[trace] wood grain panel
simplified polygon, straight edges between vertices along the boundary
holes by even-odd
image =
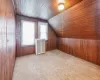
[[[58,10],[58,4],[57,0],[15,0],[16,10],[17,14],[20,14],[26,16],[39,18],[46,19],[46,20],[49,19],[54,16],[60,13]],[[83,0],[65,0],[65,9],[67,9],[72,6],[82,1]]]
[[[33,22],[36,22],[36,19],[34,19],[22,16],[18,15],[16,15],[16,22],[17,20],[16,25],[16,49],[17,47],[16,51],[16,55],[17,57],[26,55],[35,53],[35,46],[34,45],[32,46],[22,46],[21,43],[21,36],[22,38],[21,33],[22,33],[21,30],[22,26],[21,25],[21,20],[25,20]],[[35,24],[36,26],[37,28],[37,24]],[[36,36],[35,35],[35,37],[36,37]]]
[[[16,55],[17,57],[26,55],[35,53],[35,45],[33,46],[23,46],[22,48],[21,43],[21,20],[25,20],[35,22],[36,23],[35,30],[35,38],[38,38],[38,23],[39,21],[44,22],[45,22],[49,23],[45,20],[44,20],[36,18],[26,17],[27,16],[16,15],[16,19],[17,23],[16,26],[17,24],[16,31],[16,40],[17,46],[16,44],[17,49],[16,53],[18,54]],[[48,40],[46,42],[46,50],[48,51],[49,50],[56,49],[56,36],[51,27],[49,25],[49,27],[48,31],[49,29],[48,34]]]
[[[86,60],[100,65],[100,16],[99,18],[100,14],[100,0],[83,0],[83,1],[79,3],[65,11],[58,15],[50,19],[49,22],[52,27],[55,31],[58,37],[57,42],[58,40],[57,45],[58,49],[60,49],[60,50],[70,54]]]
[[[86,39],[82,39],[68,38],[58,38],[58,44],[59,42],[58,46],[58,49],[67,53],[78,57],[86,60],[92,62],[96,64],[99,64],[100,66],[100,40],[96,40]]]
[[[57,45],[56,47],[57,43],[57,41],[56,43],[57,39],[56,35],[54,31],[49,24],[48,31],[48,40],[46,42],[46,47],[47,45],[46,49],[47,51],[55,49],[57,49]]]
[[[15,59],[15,16],[13,6],[12,0],[0,0],[0,80],[12,80],[13,71],[14,67]]]
[[[81,38],[88,39],[86,38],[91,39],[100,39],[100,26],[99,24],[100,22],[98,18],[100,15],[99,13],[100,11],[97,7],[97,0],[83,0],[83,1],[77,4],[69,9],[54,17],[49,20],[49,22],[59,37],[68,38]]]

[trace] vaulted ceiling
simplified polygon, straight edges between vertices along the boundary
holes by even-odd
[[[60,13],[57,8],[58,6],[58,0],[14,0],[15,2],[15,9],[16,13],[22,15],[31,17],[44,19],[47,20]],[[81,1],[83,0],[65,0],[65,9],[67,9],[72,6],[80,2]]]

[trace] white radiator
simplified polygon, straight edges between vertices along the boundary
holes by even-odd
[[[35,44],[36,48],[35,46],[36,55],[43,53],[45,53],[46,49],[45,51],[45,40],[43,39],[37,39],[35,40]]]

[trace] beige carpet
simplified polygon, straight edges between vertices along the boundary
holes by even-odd
[[[83,60],[70,55],[64,53],[58,50],[52,50],[54,51],[50,51],[44,54],[36,56],[37,55],[30,55],[22,57],[17,58],[14,71],[13,80],[100,80],[100,66],[98,66],[96,65]]]

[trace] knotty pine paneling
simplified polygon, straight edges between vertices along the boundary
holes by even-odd
[[[52,27],[55,31],[58,37],[57,40],[57,45],[58,49],[67,53],[78,57],[94,63],[100,65],[100,8],[99,3],[100,5],[100,0],[84,0],[74,6],[65,11],[60,14],[57,15],[49,20],[49,22]]]
[[[12,80],[13,71],[14,67],[15,59],[15,17],[13,5],[12,0],[0,0],[0,80]]]
[[[35,53],[35,45],[31,46],[21,46],[21,20],[25,20],[35,22],[36,23],[35,30],[35,38],[38,38],[38,23],[39,21],[43,22],[47,22],[48,21],[36,18],[26,17],[27,16],[16,15],[16,22],[17,20],[16,27],[16,45],[17,43],[16,48],[17,46],[16,55],[18,57],[26,55],[33,54]],[[56,49],[56,35],[55,34],[49,24],[48,29],[48,40],[46,42],[46,49],[47,51],[50,50]]]
[[[69,38],[58,38],[58,43],[60,44],[57,45],[58,49],[69,54],[73,55],[86,60],[92,62],[96,64],[99,64],[100,66],[100,40],[85,39],[81,39]]]

